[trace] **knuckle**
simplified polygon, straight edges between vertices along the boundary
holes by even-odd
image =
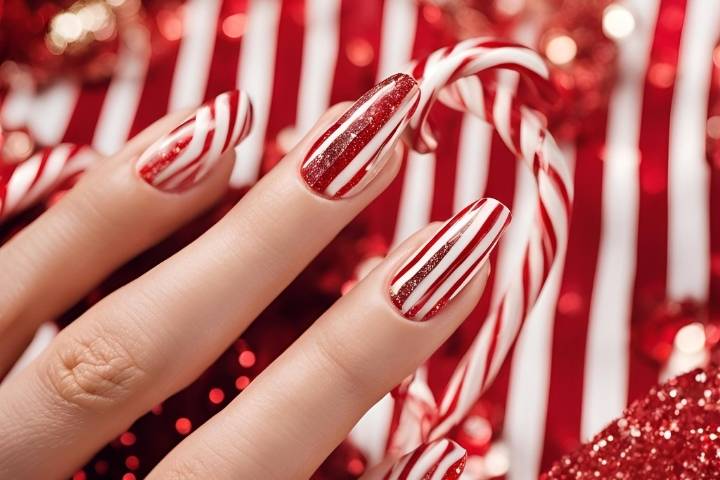
[[[316,354],[319,356],[319,362],[321,369],[325,370],[339,387],[346,393],[355,399],[375,391],[378,387],[362,366],[364,362],[360,353],[352,350],[348,343],[329,335],[320,335],[318,339],[314,344]]]
[[[47,383],[54,395],[63,403],[88,410],[105,410],[127,399],[133,391],[133,387],[146,375],[125,346],[111,335],[96,335],[89,339],[81,337],[64,339],[50,356],[46,371]]]

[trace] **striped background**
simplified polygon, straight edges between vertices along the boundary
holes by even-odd
[[[564,147],[575,163],[576,195],[564,272],[551,278],[553,295],[548,295],[528,323],[510,359],[487,396],[505,404],[504,436],[513,458],[509,479],[527,479],[598,429],[658,380],[660,367],[644,360],[630,345],[630,332],[645,320],[648,309],[668,299],[706,302],[716,311],[720,289],[720,170],[710,170],[705,159],[705,125],[712,78],[712,54],[720,29],[720,2],[701,0],[621,0],[636,13],[637,30],[620,45],[620,75],[599,117],[596,134]],[[123,50],[117,74],[108,83],[83,89],[71,81],[60,82],[35,95],[30,87],[3,92],[0,117],[5,128],[27,127],[42,143],[87,142],[106,155],[115,151],[131,136],[168,111],[191,106],[235,86],[247,90],[255,107],[256,121],[252,136],[238,148],[239,160],[232,182],[238,186],[253,182],[261,173],[263,146],[289,127],[301,133],[333,102],[356,98],[380,79],[451,40],[430,23],[432,11],[409,0],[252,0],[244,1],[188,0],[184,19],[186,36],[150,67],[147,54]],[[410,154],[397,182],[359,219],[394,243],[432,220],[446,218],[477,197],[488,194],[510,205],[523,203],[530,181],[488,127],[475,119],[439,107],[434,113],[441,147],[435,154]],[[441,384],[456,359],[446,345],[429,365],[431,384]],[[246,33],[238,40],[215,34],[226,16],[246,12]],[[463,326],[451,348],[469,344],[482,318],[478,314]],[[367,65],[352,63],[353,51],[369,47],[374,54]],[[501,245],[500,255],[514,254]],[[512,243],[512,227],[504,244]]]

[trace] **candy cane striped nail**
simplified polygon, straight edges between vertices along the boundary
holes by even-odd
[[[399,459],[387,474],[383,480],[457,480],[464,470],[467,457],[467,451],[455,442],[447,439],[442,439],[431,443],[423,444],[415,450]]]
[[[25,161],[15,165],[0,165],[0,220],[4,220],[30,207],[45,197],[58,187],[62,182],[89,167],[92,162],[96,157],[89,148],[71,144],[61,144],[54,147],[44,149],[35,154]]]
[[[394,145],[396,140],[402,133],[417,105],[419,98],[419,89],[414,79],[406,74],[395,74],[382,81],[365,94],[347,111],[317,140],[308,153],[301,167],[301,175],[308,185],[314,190],[330,198],[343,198],[359,192],[374,178],[384,165],[386,154]]]
[[[452,218],[424,245],[413,254],[392,279],[390,287],[390,295],[393,302],[406,318],[418,321],[427,320],[433,316],[455,297],[480,269],[484,264],[510,220],[510,212],[505,206],[493,199],[482,199],[467,206]]]
[[[197,109],[195,113],[182,124],[149,147],[139,158],[135,167],[139,176],[152,186],[164,191],[178,192],[186,190],[204,178],[217,163],[224,152],[241,141],[250,133],[252,122],[252,107],[247,95],[243,92],[234,90],[219,95]]]

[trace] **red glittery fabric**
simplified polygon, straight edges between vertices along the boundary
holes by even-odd
[[[666,383],[651,389],[647,396],[634,402],[626,411],[624,416],[612,423],[590,441],[574,452],[562,458],[541,478],[545,480],[622,479],[720,479],[720,369],[713,368],[705,371],[698,369],[670,380]]]

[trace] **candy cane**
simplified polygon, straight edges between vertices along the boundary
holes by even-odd
[[[413,148],[421,152],[434,150],[437,143],[427,123],[427,117],[436,99],[452,108],[479,116],[494,127],[505,144],[532,172],[536,185],[532,227],[517,252],[522,260],[506,288],[492,306],[475,340],[456,368],[438,405],[433,424],[411,442],[404,433],[389,443],[392,450],[407,451],[420,443],[438,439],[463,420],[497,373],[508,351],[541,292],[550,270],[566,247],[570,211],[572,200],[572,180],[567,164],[556,143],[545,127],[542,116],[530,105],[547,88],[548,70],[540,56],[531,50],[522,46],[486,39],[471,39],[433,53],[414,67],[413,74],[418,80],[422,92],[418,107],[409,125]],[[399,423],[392,433],[409,431],[403,425],[403,420],[411,422],[413,417],[411,398],[400,405]]]
[[[33,205],[51,192],[65,180],[89,167],[95,156],[90,149],[71,144],[60,144],[60,145],[42,150],[23,162],[15,165],[0,165],[0,223],[25,209]]]

